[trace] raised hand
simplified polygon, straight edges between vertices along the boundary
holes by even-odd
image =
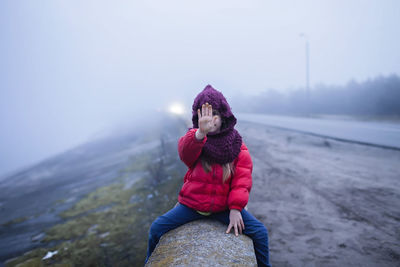
[[[212,105],[208,104],[208,102],[206,102],[206,103],[202,105],[202,109],[200,113],[200,109],[197,110],[198,116],[198,120],[199,130],[202,134],[206,135],[211,130],[214,123],[215,123],[213,118],[212,109]]]

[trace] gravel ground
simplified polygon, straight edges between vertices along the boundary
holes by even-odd
[[[263,222],[269,230],[270,255],[273,266],[400,266],[400,151],[337,141],[296,132],[283,130],[255,123],[239,122],[236,128],[241,134],[251,154],[254,166],[253,173],[253,185],[248,206],[250,212]]]

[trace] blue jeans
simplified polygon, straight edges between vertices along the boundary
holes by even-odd
[[[204,216],[185,205],[180,203],[178,205],[163,215],[158,217],[152,224],[150,228],[147,252],[147,256],[145,262],[147,262],[149,258],[163,234],[184,224],[198,219],[207,218],[215,219],[229,226],[229,210],[213,214],[209,216]],[[269,262],[268,232],[265,226],[247,211],[244,208],[241,212],[242,217],[245,227],[244,234],[252,238],[257,262],[258,266],[271,266]]]

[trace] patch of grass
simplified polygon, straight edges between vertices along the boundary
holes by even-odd
[[[74,217],[78,215],[103,206],[111,204],[120,204],[125,202],[130,199],[129,191],[122,191],[123,185],[121,184],[111,184],[111,185],[98,188],[73,206],[72,208],[60,214],[64,218]]]
[[[146,166],[148,163],[148,162],[152,160],[151,156],[153,156],[149,153],[141,153],[141,154],[133,156],[130,157],[130,161],[131,163],[120,172],[123,174],[129,174],[133,172],[144,170],[145,170]]]
[[[2,226],[9,226],[15,224],[21,223],[28,220],[29,218],[28,216],[24,216],[24,217],[15,218],[15,219],[8,221],[2,224]]]
[[[149,228],[154,219],[171,209],[175,205],[180,187],[182,183],[182,178],[186,169],[182,163],[175,157],[175,153],[167,152],[163,162],[163,172],[165,176],[157,185],[148,181],[155,178],[148,172],[144,172],[152,163],[154,158],[160,154],[153,151],[134,158],[132,164],[124,171],[126,175],[132,174],[139,171],[146,174],[130,188],[124,189],[123,178],[113,184],[99,188],[82,199],[72,207],[61,214],[66,221],[47,230],[45,238],[41,241],[45,245],[56,244],[47,249],[39,248],[7,262],[5,266],[45,266],[49,265],[60,266],[143,266],[146,253]],[[48,251],[59,251],[50,259],[42,260]],[[174,145],[170,149],[176,149]]]

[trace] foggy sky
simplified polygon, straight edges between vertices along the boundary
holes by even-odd
[[[400,74],[400,17],[400,2],[395,0],[355,1],[231,1],[40,1],[24,1],[6,0],[0,2],[0,175],[28,165],[89,140],[100,131],[116,123],[126,123],[151,110],[166,107],[172,101],[182,101],[189,109],[195,95],[209,83],[228,98],[246,90],[246,94],[255,94],[269,88],[286,91],[305,85],[305,40],[299,37],[299,33],[306,33],[310,43],[310,83],[343,84],[352,79],[360,81],[380,75]]]

